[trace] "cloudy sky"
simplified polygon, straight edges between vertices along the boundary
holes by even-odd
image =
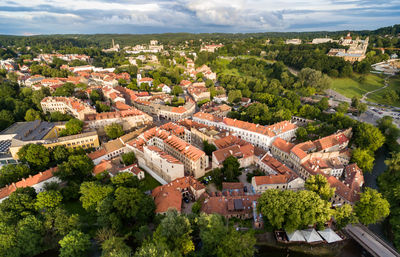
[[[250,32],[285,31],[348,30],[372,29],[400,23],[400,0],[254,0],[159,0],[155,1],[141,0],[0,0],[0,34],[30,35],[35,34],[82,33],[153,33],[176,32]]]

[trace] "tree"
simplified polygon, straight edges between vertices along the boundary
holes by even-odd
[[[99,183],[91,181],[92,182],[83,182],[80,187],[80,195],[81,193],[80,201],[82,202],[82,206],[85,210],[90,211],[94,211],[100,203],[102,201],[114,191],[112,187],[107,185],[100,185]]]
[[[34,174],[34,172],[29,169],[28,165],[24,164],[7,164],[9,165],[4,165],[0,170],[0,188],[2,188],[7,185],[11,184],[29,176]]]
[[[51,153],[52,154],[52,158],[59,164],[63,162],[68,160],[69,155],[70,155],[68,150],[65,146],[61,145],[55,147],[54,148]]]
[[[103,257],[128,257],[132,256],[132,251],[130,247],[126,245],[123,238],[121,237],[120,237],[113,236],[108,239],[104,241],[101,245],[103,251],[102,254]]]
[[[110,106],[103,103],[99,101],[97,101],[96,104],[96,110],[99,112],[108,112],[112,109],[111,108]]]
[[[327,110],[329,107],[329,99],[327,97],[323,97],[317,104],[317,107],[322,111]]]
[[[59,241],[60,247],[61,245],[60,252],[60,257],[84,257],[91,244],[89,235],[85,234],[80,231],[76,230],[73,230],[65,236],[64,237],[63,239]]]
[[[12,124],[14,123],[14,118],[12,112],[8,110],[1,110],[0,113],[0,131],[3,130],[8,127]]]
[[[356,127],[355,129],[354,142],[357,146],[363,149],[366,149],[371,151],[374,152],[383,145],[385,141],[385,137],[382,134],[380,130],[376,127],[370,124],[366,123],[359,123]]]
[[[396,91],[391,89],[392,90],[387,90],[384,94],[384,100],[385,98],[388,104],[392,104],[396,103],[399,99],[399,96]]]
[[[356,204],[354,208],[356,214],[360,222],[365,225],[373,224],[378,222],[388,216],[390,212],[390,206],[387,200],[383,198],[381,194],[377,190],[369,188],[367,188],[364,192],[360,194],[360,200]]]
[[[318,92],[322,92],[330,87],[330,86],[332,82],[330,78],[326,75],[319,71],[309,68],[304,68],[299,72],[298,76],[299,80],[305,88],[306,87],[310,87],[315,88]]]
[[[357,223],[358,221],[357,217],[353,210],[353,207],[349,204],[344,204],[334,210],[334,214],[336,225],[337,228],[340,229],[344,228],[346,225],[351,223],[352,224]]]
[[[134,152],[132,150],[131,152],[125,153],[121,155],[122,160],[125,165],[128,166],[136,162],[136,157]]]
[[[67,121],[73,118],[71,115],[62,113],[58,111],[54,112],[51,112],[50,115],[50,121],[54,122],[59,121]]]
[[[55,175],[61,179],[61,180],[71,182],[71,181],[80,182],[90,177],[93,169],[94,165],[92,161],[88,156],[84,155],[72,155],[68,157],[68,161],[64,162],[58,166],[59,168]]]
[[[393,118],[389,116],[386,116],[377,121],[378,125],[377,123],[379,129],[385,137],[386,138],[385,142],[391,151],[398,151],[400,147],[397,141],[400,135],[400,131],[394,123],[393,125]]]
[[[211,156],[213,152],[217,150],[215,145],[213,144],[208,143],[208,141],[207,140],[203,140],[203,148],[205,153],[209,156]]]
[[[354,96],[351,100],[351,106],[357,109],[360,103],[360,99],[356,96]]]
[[[180,85],[175,85],[174,87],[173,85],[172,91],[171,93],[176,96],[179,96],[177,95],[183,94],[183,90],[182,87],[178,86]]]
[[[58,207],[54,211],[45,213],[45,217],[44,226],[46,227],[47,231],[54,231],[55,235],[60,236],[64,236],[70,232],[75,229],[78,229],[80,223],[79,216],[78,214],[68,214],[68,212],[67,211],[63,209]]]
[[[365,112],[368,108],[367,104],[365,103],[360,103],[357,109],[358,109],[358,111],[359,115],[360,115]]]
[[[106,134],[109,138],[114,139],[119,137],[123,135],[124,133],[123,128],[121,124],[113,123],[112,124],[105,126],[104,131],[105,129]]]
[[[95,103],[98,101],[102,101],[103,100],[103,96],[101,92],[98,90],[93,90],[90,92],[90,96],[89,97],[92,102]]]
[[[41,119],[40,112],[37,111],[33,109],[28,109],[26,112],[25,116],[25,120],[28,121],[42,120]]]
[[[221,243],[217,251],[217,256],[225,257],[236,256],[250,257],[254,256],[255,250],[256,239],[252,233],[250,232],[245,233],[240,235],[234,228],[230,228],[228,234],[222,238]]]
[[[115,200],[113,203],[114,206],[120,214],[123,217],[129,220],[135,220],[140,223],[140,222],[144,222],[143,223],[152,217],[155,209],[155,205],[153,199],[148,196],[144,195],[139,189],[135,188],[118,187],[115,191]]]
[[[335,188],[332,188],[328,182],[326,177],[320,174],[316,174],[318,175],[313,175],[308,178],[305,183],[305,188],[318,194],[321,198],[322,199],[327,201],[331,199],[334,195],[335,191]]]
[[[346,102],[343,102],[339,103],[339,104],[336,109],[337,112],[343,113],[347,113],[347,112],[349,108],[349,104]]]
[[[66,128],[60,132],[61,137],[62,136],[73,135],[81,133],[83,126],[83,121],[79,120],[80,119],[72,118],[74,119],[70,119],[65,125]]]
[[[16,224],[20,220],[28,216],[36,214],[35,203],[36,193],[34,188],[28,187],[30,188],[19,188],[0,204],[0,222],[10,223]]]
[[[114,186],[118,187],[122,186],[123,187],[130,187],[135,188],[139,187],[140,181],[139,183],[139,179],[136,176],[129,172],[122,172],[111,178],[111,181]]]
[[[200,231],[200,237],[203,244],[201,251],[202,256],[254,256],[255,249],[254,246],[256,242],[253,233],[241,233],[235,230],[231,227],[226,226],[222,216],[215,214],[209,215],[205,214],[201,214],[197,221]]]
[[[16,234],[16,240],[18,243],[20,251],[22,256],[34,256],[40,253],[43,249],[43,240],[45,232],[44,227],[41,221],[34,216],[30,215],[23,219],[18,222]]]
[[[150,240],[152,241],[147,241],[143,243],[141,247],[137,250],[134,256],[137,257],[181,257],[182,255],[177,250],[173,252],[171,252],[166,244],[162,242],[158,242],[154,240]]]
[[[240,168],[240,164],[237,159],[237,158],[231,155],[232,156],[227,157],[223,162],[223,166],[222,171],[224,177],[226,181],[232,182],[237,180],[237,178],[241,173]]]
[[[192,229],[188,218],[183,215],[178,214],[175,210],[166,212],[165,217],[157,228],[153,236],[155,241],[159,241],[165,243],[171,251],[178,250],[181,254],[185,255],[193,251],[194,251],[194,245],[191,238]]]
[[[42,192],[41,192],[37,195],[37,199],[35,205],[38,210],[46,211],[50,211],[53,210],[59,206],[62,200],[62,196],[60,192],[58,191],[44,191]]]
[[[358,148],[356,148],[353,152],[351,161],[357,163],[358,166],[365,172],[371,172],[373,168],[375,158],[374,157],[369,150],[365,150]]]
[[[306,141],[308,138],[308,134],[307,130],[303,127],[298,127],[298,129],[296,131],[296,139],[300,140],[301,141]]]
[[[231,103],[235,103],[241,100],[242,96],[242,94],[240,90],[230,90],[228,94],[228,101]]]
[[[24,146],[19,150],[17,154],[19,158],[21,161],[25,161],[29,164],[31,168],[38,170],[42,170],[46,168],[50,161],[50,155],[49,150],[42,145],[36,144],[29,144]]]
[[[330,203],[322,199],[314,192],[306,190],[298,191],[296,192],[288,190],[283,191],[276,189],[271,189],[265,191],[261,196],[258,201],[257,209],[274,228],[280,229],[284,228],[285,230],[290,232],[311,225],[318,224],[320,225],[325,223],[331,218],[332,212]]]

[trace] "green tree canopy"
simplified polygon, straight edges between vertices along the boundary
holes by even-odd
[[[372,151],[373,152],[374,152],[383,145],[385,141],[385,137],[382,134],[380,130],[376,127],[370,124],[366,123],[359,123],[356,127],[355,129],[354,142],[357,146],[363,149],[367,149]]]
[[[37,209],[40,210],[50,211],[53,210],[59,206],[62,200],[62,196],[60,192],[58,191],[44,191],[42,192],[41,192],[37,195],[37,199],[35,204]]]
[[[113,123],[112,124],[105,126],[104,131],[105,129],[106,134],[109,138],[114,139],[119,137],[123,135],[124,133],[123,128],[121,124]]]
[[[64,237],[59,243],[61,247],[60,250],[60,257],[83,257],[87,256],[86,253],[91,245],[90,240],[90,236],[82,232],[77,230],[73,230],[65,236]]]
[[[315,175],[311,176],[306,180],[305,184],[305,188],[318,194],[321,198],[322,199],[327,201],[331,199],[334,195],[335,191],[335,188],[332,188],[328,182],[326,177],[320,174]]]
[[[344,228],[347,224],[353,224],[358,222],[357,216],[353,210],[353,207],[349,204],[344,204],[341,206],[336,208],[334,212],[334,217],[336,222],[336,226],[339,230],[340,229]]]
[[[275,189],[271,189],[265,191],[261,196],[258,201],[257,209],[272,226],[279,229],[283,228],[287,231],[293,231],[297,229],[301,229],[310,225],[319,224],[319,225],[323,224],[331,218],[332,212],[330,208],[331,204],[326,201],[321,199],[315,192],[304,190],[295,192],[288,190],[283,191]]]
[[[181,254],[185,255],[193,251],[194,251],[194,245],[192,241],[191,235],[192,231],[191,225],[189,219],[183,215],[178,214],[175,210],[167,212],[165,217],[157,228],[154,235],[154,239],[156,242],[159,241],[165,243],[169,248],[172,251],[178,250]]]
[[[23,161],[27,162],[30,166],[32,168],[38,170],[42,170],[46,168],[50,161],[50,154],[49,150],[42,145],[38,144],[29,144],[24,146],[19,150],[17,154],[20,160]]]
[[[358,166],[365,172],[371,172],[373,168],[375,158],[369,150],[365,150],[358,148],[356,148],[353,152],[351,161],[357,163]]]
[[[390,206],[387,200],[383,198],[381,194],[377,190],[369,188],[365,188],[367,189],[362,193],[361,193],[359,202],[357,202],[354,208],[356,214],[359,220],[362,224],[367,225],[376,223],[380,221],[389,215],[390,211]]]
[[[82,207],[87,210],[89,211],[93,211],[97,208],[101,201],[102,201],[108,196],[113,193],[113,188],[110,186],[106,185],[102,185],[96,182],[90,181],[92,182],[83,182],[80,187],[80,193],[81,195],[80,200],[82,203]]]
[[[37,111],[31,108],[26,111],[25,118],[26,121],[30,121],[41,120],[41,117],[40,112]]]

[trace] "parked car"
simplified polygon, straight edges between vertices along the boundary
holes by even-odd
[[[248,192],[247,186],[244,186],[244,192]]]

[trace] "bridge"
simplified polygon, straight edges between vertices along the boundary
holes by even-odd
[[[368,228],[360,224],[353,224],[355,225],[348,224],[344,230],[356,241],[367,251],[374,257],[400,257],[400,254],[393,248],[368,229]]]

